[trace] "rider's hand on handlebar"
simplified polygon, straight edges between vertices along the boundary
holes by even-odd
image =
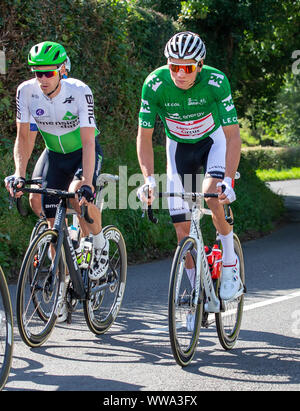
[[[16,192],[16,188],[20,189],[21,188],[25,186],[25,178],[21,177],[17,177],[14,175],[13,175],[6,177],[4,180],[6,189],[8,190],[11,196],[17,198],[22,196],[24,192],[20,191]]]
[[[77,191],[81,194],[79,204],[80,206],[84,205],[88,206],[86,205],[94,200],[94,194],[91,186],[87,185],[82,185],[80,189]]]
[[[150,176],[147,176],[145,180],[145,184],[138,188],[137,193],[137,195],[140,201],[149,205],[151,205],[154,200],[155,196],[155,192],[156,184],[154,177]]]
[[[232,182],[234,181],[229,177],[225,177],[223,181],[218,183],[217,184],[217,189],[219,193],[219,200],[221,204],[229,204],[236,200],[236,195],[234,191]]]

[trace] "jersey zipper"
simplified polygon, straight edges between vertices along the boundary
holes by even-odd
[[[64,155],[65,154],[66,154],[63,147],[61,140],[61,136],[58,136],[58,138],[59,144]]]

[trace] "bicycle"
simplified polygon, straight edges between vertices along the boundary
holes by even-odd
[[[170,277],[168,303],[168,319],[171,348],[175,360],[180,366],[185,367],[192,361],[197,347],[201,326],[208,327],[208,313],[214,313],[218,338],[223,348],[228,351],[233,348],[238,338],[241,326],[243,311],[244,295],[246,291],[244,261],[242,249],[238,236],[234,233],[234,249],[239,260],[240,268],[241,287],[234,299],[226,301],[220,299],[219,292],[221,276],[213,281],[207,259],[200,223],[202,216],[212,214],[211,210],[201,206],[202,198],[218,197],[218,193],[158,193],[154,196],[163,197],[179,197],[193,203],[191,219],[190,233],[178,245],[173,259]],[[195,274],[194,285],[190,279],[186,270],[186,264],[195,268]],[[233,221],[228,204],[224,208],[226,221],[233,226]],[[148,206],[148,217],[153,223],[159,222],[153,215],[152,209]],[[195,317],[194,324],[187,324],[191,315]],[[216,232],[216,240],[221,249],[221,243]]]
[[[93,262],[93,250],[87,259],[89,264],[84,268],[79,267],[76,255],[66,222],[68,199],[75,198],[76,194],[53,189],[23,187],[22,192],[43,194],[58,197],[60,201],[57,209],[53,228],[43,230],[35,235],[26,252],[21,268],[17,288],[16,306],[17,322],[20,334],[24,342],[31,347],[41,346],[49,338],[64,304],[66,304],[69,316],[75,311],[78,301],[82,301],[85,319],[90,331],[98,335],[105,333],[111,326],[115,320],[120,309],[125,289],[127,273],[127,258],[125,240],[117,227],[110,225],[103,228],[104,235],[109,242],[109,258],[108,269],[105,275],[98,280],[90,280],[89,275],[89,270]],[[107,174],[102,174],[97,184],[102,188],[110,181],[115,181],[118,177]],[[97,194],[96,204],[101,207],[101,191]],[[85,209],[84,217],[88,222],[93,223]]]
[[[10,372],[12,360],[13,352],[13,319],[12,306],[9,292],[6,280],[3,271],[0,265],[0,390],[2,390],[6,382]]]

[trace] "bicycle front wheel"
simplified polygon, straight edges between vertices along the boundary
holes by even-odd
[[[243,311],[244,300],[245,278],[244,260],[243,255],[242,248],[238,236],[234,233],[234,249],[236,254],[239,261],[240,269],[240,276],[242,284],[242,294],[233,300],[229,302],[223,302],[225,305],[225,312],[216,313],[215,317],[216,319],[216,326],[219,340],[221,344],[224,349],[228,350],[232,349],[236,342],[238,338],[241,326]],[[220,280],[219,278],[217,285],[217,293],[219,292]]]
[[[8,288],[4,274],[0,266],[0,390],[2,390],[7,380],[10,371],[12,359],[13,347],[13,317],[12,310],[11,301]]]
[[[40,218],[36,223],[32,231],[30,239],[29,244],[31,243],[35,236],[41,233],[47,229],[48,229],[48,224],[46,218],[42,217],[44,218]]]
[[[83,301],[84,314],[88,326],[91,331],[96,334],[103,334],[109,329],[115,320],[119,312],[121,305],[125,289],[127,274],[127,257],[125,241],[120,231],[113,225],[104,227],[103,232],[105,237],[109,242],[109,255],[108,268],[106,274],[98,280],[93,281],[89,278],[89,299]]]
[[[185,237],[180,243],[174,256],[171,272],[169,288],[169,329],[170,341],[173,355],[177,363],[181,366],[187,366],[191,361],[195,353],[197,347],[201,325],[203,310],[203,289],[199,283],[195,285],[195,275],[191,274],[197,272],[197,248],[196,241],[190,237]]]
[[[56,246],[58,235],[56,231],[50,230],[45,230],[34,238],[29,247],[25,255],[22,265],[17,286],[16,308],[17,322],[20,334],[24,342],[31,347],[37,347],[43,344],[48,338],[55,325],[59,313],[64,300],[65,292],[65,267],[62,252],[60,254],[56,273],[53,272],[53,266],[56,256]]]

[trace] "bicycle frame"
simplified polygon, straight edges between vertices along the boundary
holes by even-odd
[[[216,296],[213,282],[209,268],[204,247],[204,243],[202,233],[200,227],[200,221],[201,217],[205,214],[212,215],[211,210],[201,208],[200,201],[200,197],[196,199],[196,204],[193,205],[192,212],[190,231],[189,236],[193,238],[196,242],[197,246],[197,267],[201,267],[196,271],[196,278],[195,280],[198,284],[201,280],[201,288],[203,283],[207,301],[204,306],[205,311],[215,313],[220,312],[220,299]],[[200,287],[196,287],[195,302],[199,301]]]
[[[66,262],[73,285],[76,294],[78,299],[83,300],[87,298],[87,294],[86,291],[78,264],[74,248],[71,239],[69,235],[68,230],[65,219],[66,219],[67,207],[67,199],[61,199],[59,204],[57,208],[53,229],[58,232],[57,248],[58,252],[57,251],[54,261],[52,273],[56,273],[60,256],[61,255],[62,245],[64,246],[64,250]],[[60,295],[63,294],[63,290],[60,290]]]
[[[194,302],[197,303],[200,297],[200,293],[203,283],[207,301],[204,305],[204,310],[207,312],[218,313],[222,309],[220,301],[215,292],[214,284],[212,279],[207,260],[205,251],[203,238],[200,226],[200,220],[204,214],[212,216],[212,211],[201,206],[201,200],[205,197],[216,197],[219,195],[214,193],[210,194],[202,193],[170,193],[166,192],[164,193],[158,193],[158,197],[179,197],[185,200],[192,200],[193,202],[190,231],[189,236],[193,238],[197,245],[197,267],[199,267],[196,273],[196,277],[195,279],[196,283],[200,283],[201,287],[196,287],[196,292]],[[153,217],[152,211],[151,207],[148,207],[148,216],[151,221],[157,223],[157,219]],[[231,216],[228,207],[225,211],[225,215],[226,217],[228,212],[228,218]]]

